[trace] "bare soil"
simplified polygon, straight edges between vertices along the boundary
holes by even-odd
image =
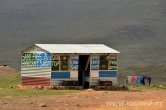
[[[144,91],[102,91],[86,90],[82,90],[81,92],[63,95],[58,95],[38,96],[14,96],[0,97],[0,110],[166,110],[166,90],[162,90]]]

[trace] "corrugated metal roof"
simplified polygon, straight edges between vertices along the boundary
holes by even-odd
[[[109,47],[103,44],[34,44],[37,46],[51,53],[120,53],[120,52]]]

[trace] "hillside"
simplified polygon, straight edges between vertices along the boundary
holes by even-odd
[[[120,84],[124,84],[126,77],[130,75],[150,76],[152,79],[152,84],[155,85],[159,85],[161,84],[166,85],[166,65],[152,65],[148,66],[142,65],[144,66],[131,66],[127,68],[123,69],[120,69],[119,72],[118,77],[118,81]]]
[[[1,51],[0,58],[0,65],[6,64],[11,65],[19,69],[20,63],[20,57],[19,55],[20,49],[24,48],[34,43],[103,43],[116,49],[120,51],[119,61],[121,68],[136,65],[146,65],[161,64],[165,64],[166,60],[165,58],[166,52],[166,30],[166,4],[165,0],[56,0],[11,0],[1,0],[0,3],[0,51]]]
[[[8,74],[12,74],[17,72],[15,69],[6,65],[2,65],[4,66],[0,66],[0,76]]]

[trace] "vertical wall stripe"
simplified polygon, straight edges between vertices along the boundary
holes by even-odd
[[[71,71],[70,74],[70,78],[77,78],[78,80],[78,71]]]
[[[91,76],[92,78],[95,77],[99,77],[99,71],[96,71],[92,70],[91,72]]]

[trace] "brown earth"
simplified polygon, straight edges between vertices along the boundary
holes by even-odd
[[[58,95],[38,96],[14,96],[0,97],[0,110],[166,110],[166,90],[162,90],[144,91],[99,91],[87,90],[83,90],[78,93],[74,93],[65,95]]]
[[[16,69],[15,69],[11,67],[6,65],[2,65],[1,67],[0,65],[0,76],[3,75],[9,74],[12,73],[16,73],[17,72]]]

